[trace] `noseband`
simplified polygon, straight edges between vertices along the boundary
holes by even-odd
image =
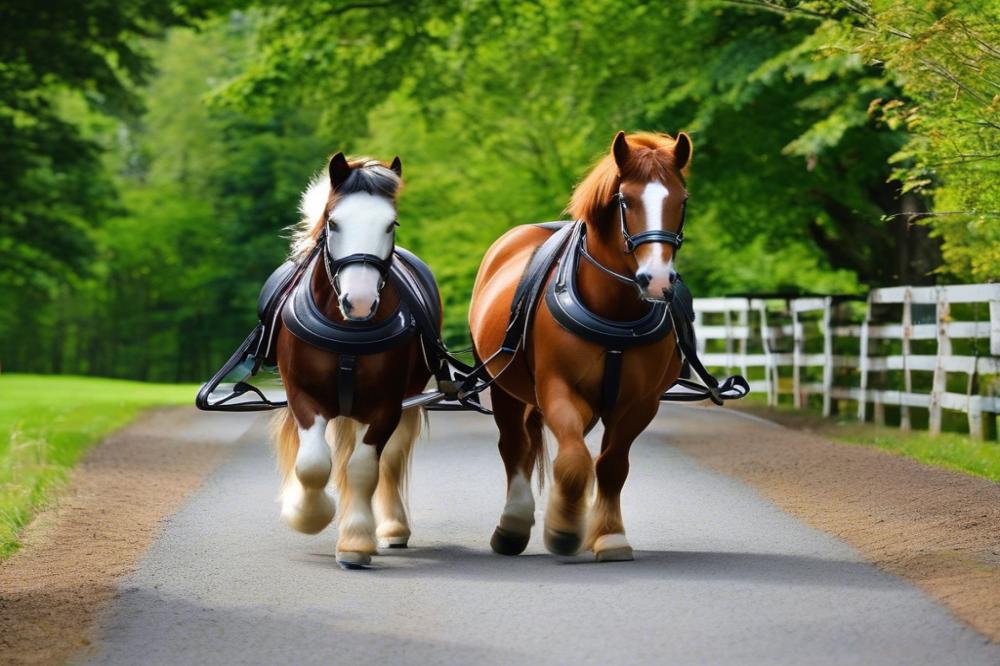
[[[624,242],[625,254],[632,254],[641,244],[660,242],[671,245],[675,248],[675,252],[680,249],[684,239],[683,228],[686,215],[687,195],[682,203],[680,228],[677,233],[664,230],[648,230],[633,235],[628,232],[626,221],[626,213],[627,207],[623,193],[619,190],[613,197],[618,203],[620,218],[620,227]],[[582,256],[594,266],[610,276],[637,289],[640,298],[645,298],[644,288],[634,276],[623,275],[603,265],[586,250],[586,236],[581,236],[579,251]]]

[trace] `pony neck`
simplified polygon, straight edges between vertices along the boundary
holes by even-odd
[[[340,309],[338,299],[332,284],[332,278],[328,275],[325,262],[321,257],[317,257],[318,264],[313,271],[311,287],[314,302],[327,319],[341,325],[350,326],[367,327],[385,320],[394,314],[399,306],[400,298],[391,280],[387,279],[380,293],[379,304],[373,317],[363,322],[355,322],[344,317]]]
[[[587,261],[579,261],[576,278],[576,286],[584,305],[594,313],[611,320],[627,321],[640,318],[650,310],[650,304],[640,299],[635,288],[608,275]],[[632,275],[635,270],[634,262],[629,261],[624,251],[624,240],[614,232],[618,229],[608,215],[601,225],[596,225],[586,222],[585,242],[587,251],[605,267],[624,275]]]

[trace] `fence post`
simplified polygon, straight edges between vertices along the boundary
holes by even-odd
[[[741,362],[740,370],[743,377],[749,377],[748,369],[746,357],[747,353],[747,347],[749,335],[749,319],[748,315],[749,305],[749,300],[746,300],[745,305],[738,313],[737,321],[743,332],[738,345]]]
[[[726,367],[727,371],[732,371],[735,367],[733,360],[733,348],[732,339],[733,333],[732,328],[731,313],[728,307],[726,307],[723,314],[724,318],[725,351],[726,355]]]
[[[762,346],[765,358],[765,377],[768,402],[768,406],[776,406],[778,402],[777,372],[775,367],[770,345],[769,333],[767,319],[766,304],[763,299],[756,299],[759,307],[761,336]]]
[[[989,302],[990,322],[990,345],[991,355],[1000,356],[1000,300],[993,300]]]
[[[802,358],[802,350],[804,333],[800,324],[799,316],[795,299],[788,299],[788,305],[792,315],[793,357],[793,404],[795,408],[802,408],[801,382],[800,377]]]
[[[909,406],[905,402],[912,390],[912,380],[909,359],[911,352],[912,316],[912,290],[908,286],[904,292],[903,300],[902,325],[902,360],[903,368],[904,396],[900,402],[900,430],[908,432],[912,429]]]
[[[859,356],[859,392],[857,410],[858,420],[863,423],[866,419],[867,399],[868,369],[869,364],[868,357],[869,335],[869,327],[872,311],[872,297],[875,292],[871,291],[868,296],[865,316],[861,326]]]
[[[832,315],[832,298],[827,296],[824,300],[823,321],[823,338],[824,342],[823,352],[824,356],[823,379],[823,416],[828,418],[831,414],[832,389],[834,369],[833,364],[833,335],[831,323]]]
[[[942,425],[942,412],[941,401],[947,385],[947,375],[944,365],[944,360],[951,355],[951,343],[947,333],[947,323],[950,311],[944,289],[938,287],[937,292],[936,317],[937,331],[937,349],[935,366],[930,397],[928,434],[935,435],[940,434]]]

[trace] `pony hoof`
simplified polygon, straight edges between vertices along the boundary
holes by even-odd
[[[371,556],[365,553],[346,551],[338,551],[336,554],[336,560],[341,567],[346,570],[355,570],[367,568],[371,562]]]
[[[387,548],[407,548],[409,539],[411,535],[410,530],[406,524],[397,520],[387,520],[380,524],[376,532],[376,536],[380,547]]]
[[[395,536],[393,537],[383,537],[380,541],[382,546],[391,549],[404,549],[408,548],[408,536]]]
[[[595,542],[593,548],[597,562],[634,561],[633,551],[631,547],[623,534],[609,534],[599,537]]]
[[[525,549],[529,541],[530,534],[520,534],[510,531],[498,526],[493,533],[490,543],[492,550],[498,554],[508,556],[515,556],[521,554]]]
[[[544,542],[547,550],[551,553],[557,555],[573,555],[577,553],[581,545],[581,538],[575,533],[554,530],[546,527],[544,531]]]

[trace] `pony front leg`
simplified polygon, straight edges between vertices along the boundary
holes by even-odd
[[[644,430],[658,409],[658,401],[651,402],[645,401],[622,413],[615,414],[610,423],[606,425],[601,452],[595,463],[597,486],[596,496],[590,513],[585,547],[594,551],[597,561],[628,561],[633,559],[633,551],[626,537],[620,507],[620,495],[629,470],[629,451],[634,439]]]
[[[370,425],[361,443],[356,443],[357,421],[342,416],[335,420],[337,461],[337,484],[342,505],[338,525],[338,540],[336,550],[336,560],[345,568],[361,568],[371,563],[371,555],[376,552],[375,523],[372,502],[379,478],[379,459],[381,450],[400,421],[400,415],[398,411],[394,418]]]
[[[594,415],[586,401],[565,385],[558,385],[546,392],[541,401],[542,412],[546,423],[558,442],[558,452],[553,462],[553,483],[545,516],[544,542],[547,549],[553,554],[564,555],[574,554],[580,549],[586,513],[587,494],[593,483],[593,461],[584,441],[584,431]]]
[[[303,427],[288,409],[280,417],[276,435],[279,466],[284,478],[281,494],[281,517],[292,529],[309,534],[317,534],[332,521],[335,511],[333,501],[326,489],[332,469],[330,449],[325,437],[327,420],[317,413],[308,427]]]
[[[380,542],[390,548],[406,548],[411,533],[408,521],[405,499],[409,460],[413,445],[420,432],[422,411],[420,408],[411,408],[403,413],[399,424],[381,453],[379,465],[379,478],[375,496],[375,510],[377,522],[376,534]]]

